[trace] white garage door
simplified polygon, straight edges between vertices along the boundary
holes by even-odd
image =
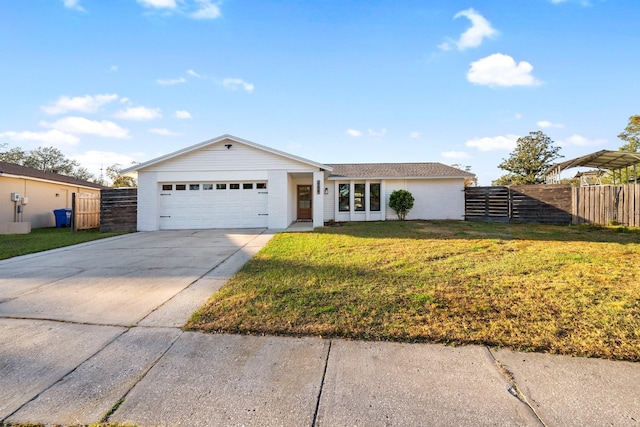
[[[160,229],[197,229],[220,228],[262,228],[268,226],[267,205],[268,196],[265,182],[219,182],[215,183],[160,183]]]

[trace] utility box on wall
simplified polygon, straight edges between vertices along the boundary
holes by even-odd
[[[20,200],[20,194],[18,193],[11,193],[11,201],[14,202],[19,202]]]

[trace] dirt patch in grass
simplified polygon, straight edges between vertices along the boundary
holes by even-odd
[[[601,228],[435,221],[354,223],[320,229],[312,233],[289,233],[276,235],[271,242],[199,310],[192,317],[186,328],[210,332],[289,335],[309,335],[374,340],[503,346],[519,350],[640,361],[640,235],[637,231]]]

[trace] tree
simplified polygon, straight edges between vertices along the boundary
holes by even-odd
[[[628,124],[624,131],[618,135],[618,138],[626,142],[626,144],[622,145],[619,149],[620,151],[635,152],[640,152],[640,115],[634,115],[629,118]]]
[[[68,175],[80,180],[89,181],[96,178],[95,177],[95,176],[89,172],[86,168],[82,167],[78,167],[70,174]]]
[[[500,185],[523,185],[540,184],[545,182],[543,174],[553,163],[553,161],[561,157],[559,153],[560,147],[554,146],[554,141],[541,131],[535,131],[526,136],[518,138],[516,147],[508,159],[504,159],[498,166],[498,167],[511,173],[503,176],[494,182]]]
[[[23,166],[29,167],[48,172],[52,172],[69,176],[73,173],[74,169],[80,166],[78,162],[74,160],[67,159],[61,151],[53,147],[39,147],[38,149],[30,151],[24,159]]]
[[[107,176],[112,182],[111,186],[115,188],[128,187],[137,187],[137,183],[136,179],[130,176],[123,175],[119,172],[122,168],[121,164],[117,163],[106,168],[106,172]]]
[[[623,132],[618,135],[618,138],[626,142],[626,143],[619,147],[619,151],[632,152],[640,152],[640,115],[634,115],[629,118],[629,122]],[[632,172],[627,169],[621,170],[618,178],[622,183],[637,179],[636,177],[638,165],[634,165]],[[606,177],[607,179],[615,182],[614,176],[610,173]]]
[[[77,161],[69,159],[58,149],[53,147],[42,147],[26,152],[19,147],[15,147],[7,151],[0,152],[0,161],[3,161],[48,172],[51,172],[74,177],[82,180],[89,181],[95,177],[85,168],[81,167]],[[3,149],[7,147],[7,143],[2,143],[0,146]]]
[[[414,204],[414,198],[410,192],[406,190],[396,190],[391,193],[389,201],[389,206],[395,211],[397,215],[400,220],[405,220],[407,214],[412,208]]]
[[[0,153],[0,161],[16,164],[22,165],[25,158],[27,154],[21,149],[16,147],[6,151]],[[5,148],[8,144],[4,143],[0,145],[0,148]]]

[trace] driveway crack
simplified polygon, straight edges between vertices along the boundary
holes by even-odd
[[[35,394],[32,398],[26,401],[15,410],[11,413],[7,415],[4,419],[0,419],[0,423],[8,419],[18,412],[31,402],[34,401],[41,395],[58,383],[58,382],[67,377],[77,370],[85,363],[89,360],[97,355],[110,345],[121,337],[128,332],[129,332],[130,328],[126,328],[123,332],[119,334],[112,339],[103,346],[76,365],[75,367],[64,374],[58,379],[47,386],[39,392]]]
[[[495,355],[489,347],[485,347],[491,358],[492,359],[497,370],[507,381],[510,385],[507,391],[528,407],[529,409],[542,426],[547,427],[547,424],[543,420],[535,408],[529,401],[526,395],[520,390],[513,374],[497,359]]]
[[[313,417],[311,426],[314,427],[316,426],[319,408],[322,396],[328,364],[329,359],[332,345],[332,340],[329,340],[329,344],[325,360],[323,372],[318,393]]]
[[[148,367],[137,379],[131,386],[116,402],[106,414],[101,418],[100,423],[105,423],[109,421],[109,419],[118,409],[125,401],[127,397],[130,393],[147,375],[158,363],[172,348],[177,341],[185,332],[181,332],[170,344],[162,354],[152,363]]]

